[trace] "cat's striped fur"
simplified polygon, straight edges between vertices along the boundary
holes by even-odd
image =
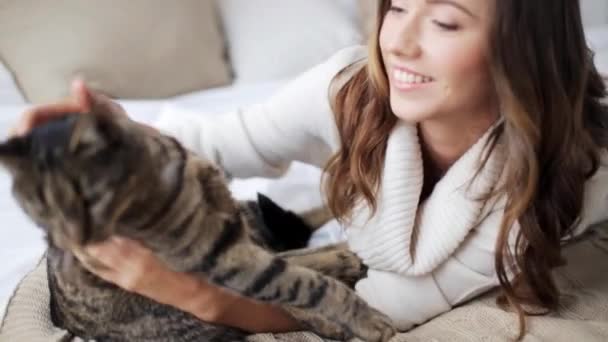
[[[55,323],[82,337],[105,341],[229,341],[244,340],[244,332],[201,322],[189,314],[126,291],[105,282],[85,270],[72,255],[79,253],[95,268],[94,260],[87,258],[82,246],[101,241],[114,234],[141,241],[174,270],[201,276],[219,285],[249,297],[281,306],[306,327],[326,337],[343,340],[358,337],[366,341],[385,341],[395,333],[388,318],[367,305],[346,284],[352,284],[365,273],[365,268],[357,257],[342,245],[292,252],[277,256],[276,252],[299,246],[288,241],[290,226],[269,228],[255,203],[241,203],[232,198],[222,173],[211,163],[186,150],[174,139],[146,128],[125,117],[101,113],[70,115],[36,128],[27,136],[13,138],[0,146],[0,160],[14,175],[13,193],[27,214],[46,231],[49,243],[48,258],[49,282],[52,295],[52,316]]]

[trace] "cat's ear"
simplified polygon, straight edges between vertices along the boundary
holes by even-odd
[[[24,136],[19,136],[13,137],[0,144],[0,165],[9,171],[13,174],[27,170],[31,164],[30,152],[31,148],[31,139],[29,135]]]

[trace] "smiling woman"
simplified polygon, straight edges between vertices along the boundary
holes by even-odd
[[[401,0],[393,2],[385,17],[379,38],[379,43],[390,86],[390,98],[392,111],[399,118],[413,123],[425,120],[436,121],[444,116],[464,127],[483,118],[486,123],[482,130],[497,118],[496,102],[490,87],[491,77],[487,58],[489,33],[491,28],[491,12],[493,8],[491,1],[463,1],[463,4],[452,1],[431,1],[425,2]]]
[[[599,211],[591,215],[592,198],[606,191],[605,187],[595,189],[590,186],[606,175],[603,162],[606,157],[608,115],[600,100],[606,95],[604,85],[593,64],[592,55],[585,43],[578,1],[547,2],[462,0],[454,1],[380,1],[375,40],[371,40],[368,68],[360,72],[338,93],[336,114],[341,140],[349,143],[330,165],[330,204],[338,214],[350,214],[351,207],[343,205],[364,197],[370,205],[385,211],[383,200],[373,189],[388,178],[379,170],[391,160],[391,132],[403,122],[415,125],[422,155],[424,176],[417,219],[416,241],[408,245],[419,260],[426,244],[430,250],[441,250],[439,241],[446,237],[425,238],[425,219],[434,215],[444,216],[444,236],[455,236],[459,221],[446,214],[446,206],[429,215],[429,204],[438,193],[450,192],[447,182],[464,185],[472,177],[491,187],[477,187],[477,196],[464,196],[481,200],[492,208],[471,221],[468,239],[454,255],[458,263],[483,274],[496,274],[509,302],[521,313],[521,304],[535,304],[548,309],[556,309],[559,296],[550,271],[562,262],[560,251],[562,240],[574,231],[580,232],[590,223],[601,218]],[[483,287],[455,274],[445,277],[446,269],[458,270],[449,259],[434,272],[434,281],[449,299],[453,287],[470,285],[469,294],[476,293]],[[469,176],[456,181],[450,179],[475,149],[483,150]],[[470,246],[480,243],[481,234],[495,256],[483,262]],[[364,251],[367,247],[350,244],[363,255],[373,255]],[[369,76],[372,82],[368,88],[362,84]],[[595,197],[603,206],[606,197]]]
[[[586,231],[591,225],[605,219],[608,194],[608,109],[601,102],[607,92],[585,41],[578,0],[570,0],[380,0],[377,7],[377,21],[368,49],[358,47],[346,48],[290,83],[267,103],[214,117],[164,117],[155,126],[196,152],[223,165],[235,177],[282,176],[292,161],[303,161],[323,168],[326,202],[336,217],[346,226],[349,247],[370,267],[366,277],[355,283],[356,292],[372,306],[389,316],[398,329],[406,330],[498,286],[505,295],[502,300],[520,313],[520,333],[525,332],[524,309],[528,304],[549,311],[558,308],[560,296],[551,271],[563,263],[562,245]],[[183,273],[164,279],[149,278],[155,274],[169,274],[145,247],[134,243],[107,243],[94,246],[99,262],[108,266],[108,271],[97,275],[135,292],[192,313],[199,318],[254,331],[285,331],[299,328],[288,314],[274,307],[230,294],[201,278]],[[200,302],[185,299],[178,294],[190,291],[200,283]],[[50,105],[27,115],[25,121],[57,111]],[[267,317],[264,324],[250,317]],[[85,88],[74,93],[80,99]]]

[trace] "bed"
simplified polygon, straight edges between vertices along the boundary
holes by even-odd
[[[593,262],[608,257],[608,235],[602,234],[595,241],[582,243],[572,253],[574,258],[583,258],[575,264],[591,266],[583,269],[566,268],[560,271],[560,282],[572,300],[566,303],[561,313],[547,318],[533,318],[531,331],[526,340],[531,341],[549,340],[554,341],[570,341],[574,339],[589,341],[606,341],[608,335],[608,278],[596,276],[608,273],[608,264]],[[45,249],[45,244],[40,230],[27,219],[10,195],[10,180],[6,172],[0,171],[0,195],[0,237],[0,318],[4,313],[6,305],[22,277],[37,277],[43,283],[45,274],[31,273]],[[393,341],[507,341],[513,338],[513,327],[517,325],[515,316],[499,309],[495,304],[495,292],[483,297],[449,312],[407,333],[397,336]],[[282,86],[283,82],[266,82],[247,86],[233,86],[197,92],[161,101],[120,100],[121,104],[134,119],[150,123],[159,115],[174,114],[182,110],[198,110],[205,115],[214,115],[236,107],[262,101]],[[285,206],[295,209],[302,209],[319,203],[320,197],[317,190],[320,171],[307,165],[295,163],[285,177],[277,180],[261,179],[235,180],[230,187],[238,198],[252,198],[257,191],[264,192]],[[324,341],[319,337],[307,331],[289,334],[261,334],[250,337],[251,342],[310,341]],[[0,106],[0,133],[3,138],[20,113],[30,105],[16,104]],[[342,239],[341,230],[333,221],[314,236],[311,245],[318,245]],[[32,293],[28,298],[36,299],[36,294]],[[43,340],[55,335],[45,335]]]
[[[194,110],[204,115],[217,115],[240,106],[244,106],[265,100],[290,79],[300,69],[291,67],[290,72],[267,79],[259,77],[260,70],[244,65],[236,65],[242,73],[244,81],[155,99],[123,99],[119,101],[134,119],[150,123],[160,115],[179,115],[180,111]],[[41,231],[27,219],[10,194],[10,179],[2,169],[0,175],[0,321],[10,298],[20,280],[34,268],[44,251],[45,245]],[[415,330],[410,334],[400,336],[396,340],[469,340],[473,336],[480,340],[499,341],[512,337],[505,327],[515,323],[514,316],[500,313],[493,304],[493,293],[449,313]],[[585,288],[584,303],[593,304],[585,308],[578,306],[565,308],[566,312],[547,320],[538,319],[533,327],[536,335],[532,334],[529,340],[547,339],[569,341],[572,336],[583,336],[585,341],[608,340],[608,299],[599,294],[608,291],[608,285],[605,279],[594,278],[593,282]],[[305,209],[320,203],[321,199],[318,191],[320,170],[304,164],[295,163],[286,176],[278,180],[260,179],[236,180],[230,185],[237,198],[253,198],[257,192],[263,192],[290,209]],[[0,64],[0,138],[4,139],[20,114],[31,105],[21,93],[10,72]],[[608,26],[602,25],[587,29],[588,39],[596,52],[596,63],[601,71],[608,73]],[[318,245],[344,239],[337,222],[331,222],[313,237],[310,245]],[[573,291],[581,287],[579,283],[582,279],[592,278],[593,270],[582,271],[566,269],[562,281]],[[262,335],[252,338],[256,341],[317,341],[321,339],[310,334],[280,336]],[[607,237],[602,235],[598,237],[593,245],[593,253],[586,255],[586,264],[593,264],[592,260],[597,257],[605,259],[608,249]],[[234,17],[233,22],[240,24],[226,33],[237,36],[249,27]],[[229,10],[235,1],[224,0],[224,11]],[[234,57],[247,55],[246,51],[234,51]],[[601,273],[606,274],[608,266],[603,264]],[[590,245],[581,245],[578,250],[585,250]],[[340,43],[345,44],[353,41],[349,38]],[[322,0],[318,4],[327,4],[326,0]],[[348,1],[336,1],[344,4]],[[334,50],[340,46],[334,44]],[[324,17],[329,21],[333,18]],[[564,333],[564,327],[569,329]]]

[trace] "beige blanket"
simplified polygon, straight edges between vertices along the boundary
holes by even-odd
[[[566,249],[565,254],[569,261],[568,265],[557,270],[557,279],[564,296],[562,307],[558,312],[549,316],[528,318],[529,329],[524,341],[608,341],[608,227],[599,230],[586,240],[573,244]],[[496,292],[492,292],[431,320],[425,324],[394,338],[392,342],[409,341],[506,341],[514,339],[517,332],[517,319],[515,314],[506,312],[498,308],[495,303]],[[45,262],[41,262],[35,269],[22,280],[10,301],[4,319],[0,325],[0,342],[26,341],[31,342],[77,341],[64,331],[53,326],[50,320],[48,307],[49,301]],[[306,331],[297,333],[273,335],[269,334],[254,335],[248,339],[252,342],[274,342],[278,341],[313,342],[324,340]]]

